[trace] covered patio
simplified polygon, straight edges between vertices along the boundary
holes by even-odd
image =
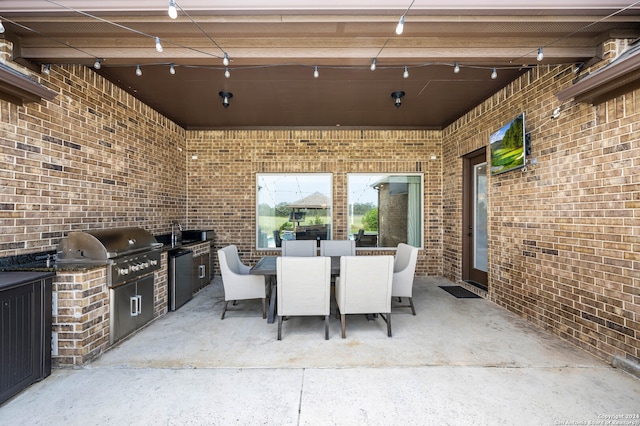
[[[640,380],[534,326],[506,310],[482,298],[458,299],[438,287],[453,285],[445,278],[417,277],[413,288],[417,314],[413,317],[408,309],[393,309],[394,337],[387,338],[383,320],[368,321],[362,314],[347,317],[348,338],[340,338],[340,321],[331,317],[329,341],[323,339],[323,320],[313,317],[293,317],[283,325],[283,340],[276,341],[277,327],[262,319],[259,301],[242,302],[223,320],[219,320],[224,299],[220,276],[179,310],[167,314],[80,369],[55,369],[51,377],[33,385],[0,407],[0,424],[29,425],[143,424],[190,425],[268,424],[289,425],[513,425],[594,424],[615,419],[639,425]]]

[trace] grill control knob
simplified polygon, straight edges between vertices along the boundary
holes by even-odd
[[[141,269],[140,266],[140,264],[133,264],[132,263],[131,268],[133,271],[137,271]]]
[[[126,268],[119,268],[118,271],[119,274],[122,275],[127,275],[129,272],[130,271]]]
[[[154,259],[150,259],[149,262],[150,265],[152,266],[156,266],[158,263],[158,261]]]

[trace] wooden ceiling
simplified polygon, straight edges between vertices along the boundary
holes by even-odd
[[[102,64],[99,73],[187,129],[270,128],[294,127],[315,128],[403,128],[442,129],[530,68],[542,64],[561,64],[568,68],[600,58],[600,42],[610,38],[635,38],[640,36],[640,8],[627,1],[607,1],[531,0],[524,9],[499,0],[478,1],[390,0],[231,1],[177,0],[178,18],[173,20],[167,16],[168,0],[3,0],[0,4],[0,17],[6,29],[4,37],[14,42],[14,60],[41,66],[47,64],[84,64],[92,68],[97,58]],[[394,30],[401,15],[406,14],[404,34],[396,35]],[[391,92],[405,91],[400,108],[395,107]],[[233,93],[228,109],[222,106],[221,90]],[[226,51],[231,60],[228,79],[221,58]],[[164,51],[155,51],[155,36],[160,39]],[[543,47],[544,60],[536,61],[538,47]],[[369,70],[373,57],[378,65],[375,71]],[[460,72],[454,73],[454,64],[459,63]],[[134,73],[139,64],[143,75]],[[490,78],[494,67],[499,76]],[[409,76],[402,78],[406,66]],[[319,77],[312,76],[317,66]],[[176,74],[169,72],[172,64]]]

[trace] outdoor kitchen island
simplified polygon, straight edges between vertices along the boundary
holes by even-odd
[[[92,263],[87,262],[67,263],[52,262],[46,254],[33,262],[10,265],[1,265],[0,270],[12,271],[55,272],[52,287],[52,366],[80,366],[95,358],[112,346],[110,332],[110,314],[111,306],[109,280],[109,271],[110,265],[108,261]],[[160,251],[160,263],[153,273],[153,309],[152,320],[168,312],[168,253],[173,247],[163,246]],[[188,243],[184,246],[202,252],[210,250],[210,241]]]

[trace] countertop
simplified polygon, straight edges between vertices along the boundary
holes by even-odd
[[[3,258],[0,264],[0,273],[5,272],[15,272],[19,271],[28,272],[53,273],[62,272],[82,272],[107,266],[110,263],[103,261],[98,261],[94,263],[82,262],[74,263],[70,262],[60,263],[53,261],[54,250],[49,252],[42,252],[8,258]],[[186,240],[173,244],[164,244],[161,249],[163,253],[178,249],[187,248],[204,243],[211,243],[207,240]],[[49,255],[49,261],[46,260]]]

